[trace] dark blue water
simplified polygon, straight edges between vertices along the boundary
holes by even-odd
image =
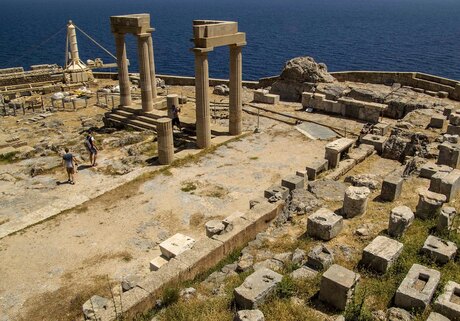
[[[460,0],[161,0],[0,0],[0,67],[22,66],[27,67],[33,64],[50,63],[63,64],[65,47],[65,25],[69,19],[95,38],[105,47],[114,53],[114,40],[110,32],[109,15],[147,12],[151,14],[153,26],[156,30],[154,37],[156,67],[158,73],[193,76],[194,72],[193,55],[190,51],[193,19],[235,20],[239,22],[239,29],[247,33],[247,45],[243,52],[243,79],[252,79],[279,74],[285,61],[296,56],[307,55],[327,64],[330,71],[359,70],[418,71],[460,80]],[[210,76],[215,77],[228,77],[228,48],[218,48],[210,56]],[[79,33],[80,53],[83,60],[101,57],[106,62],[114,62],[111,58]],[[129,37],[128,49],[133,71],[137,69],[137,55],[134,37]]]

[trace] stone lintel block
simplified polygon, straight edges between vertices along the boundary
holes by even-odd
[[[447,318],[441,314],[435,312],[431,312],[426,320],[427,321],[451,321],[451,319]]]
[[[445,264],[455,257],[457,251],[457,247],[455,243],[441,239],[435,236],[429,235],[426,240],[421,250],[421,253],[431,258],[435,261],[440,264]]]
[[[282,279],[282,275],[266,268],[261,268],[246,278],[242,285],[234,289],[235,302],[239,308],[246,309],[254,309],[264,302],[267,297],[275,290],[276,286]]]
[[[414,214],[410,208],[406,206],[399,206],[394,208],[393,208],[390,214],[388,232],[389,235],[393,237],[401,237],[414,220]]]
[[[408,311],[421,309],[424,310],[430,302],[440,280],[440,272],[436,270],[428,268],[418,264],[414,264],[409,271],[397,290],[395,296],[395,306],[408,310]]]
[[[342,211],[344,218],[352,218],[356,216],[361,215],[365,213],[367,209],[368,198],[371,193],[369,188],[363,186],[359,187],[355,186],[351,186],[346,189],[344,199]]]
[[[306,167],[307,174],[309,180],[316,180],[317,176],[319,173],[328,169],[328,160],[326,159],[318,159],[313,162]]]
[[[264,197],[268,199],[272,198],[271,197],[279,195],[280,196],[282,200],[286,200],[288,198],[289,194],[289,189],[286,187],[278,185],[274,185],[264,191]]]
[[[402,188],[404,180],[401,176],[394,174],[392,174],[385,177],[382,183],[380,198],[384,201],[392,202],[398,199],[399,199],[400,196],[402,192]]]
[[[418,204],[416,208],[415,217],[422,219],[427,219],[431,218],[436,217],[439,213],[443,204],[445,203],[447,199],[445,195],[440,194],[436,193],[426,190],[419,190],[419,200]]]
[[[421,167],[420,174],[419,176],[425,178],[431,179],[432,176],[438,172],[448,172],[452,171],[452,168],[446,165],[440,165],[429,162],[427,162]]]
[[[156,271],[160,269],[161,267],[167,263],[168,263],[168,259],[163,256],[158,256],[156,257],[150,261],[150,271]]]
[[[305,185],[305,182],[303,177],[300,177],[296,175],[291,175],[282,179],[281,184],[283,186],[289,189],[289,191],[292,191],[296,189],[303,189]]]
[[[326,208],[321,208],[313,214],[308,217],[307,224],[307,234],[309,236],[327,241],[333,238],[339,234],[343,227],[343,218]]]
[[[456,321],[460,320],[460,284],[452,281],[448,281],[441,295],[437,297],[434,303],[434,310],[439,313],[451,320]]]
[[[388,138],[386,136],[382,136],[370,134],[368,134],[361,138],[361,143],[370,145],[374,146],[374,147],[378,154],[381,154],[383,150],[384,145],[386,142]]]
[[[353,295],[355,287],[360,278],[360,275],[339,265],[333,264],[323,275],[321,281],[319,297],[320,300],[330,305],[337,310],[344,310],[348,302]]]
[[[363,266],[369,267],[371,269],[380,273],[385,273],[398,258],[401,253],[403,248],[403,244],[397,241],[384,236],[377,236],[371,243],[364,248],[361,262]]]
[[[180,233],[178,233],[159,244],[162,255],[169,259],[170,259],[178,255],[187,250],[191,249],[195,243],[194,239]]]
[[[439,214],[437,226],[437,231],[441,233],[444,232],[448,231],[452,229],[454,219],[457,214],[456,209],[453,207],[443,206],[441,209],[440,216]]]

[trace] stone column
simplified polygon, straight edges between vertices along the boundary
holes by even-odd
[[[167,118],[159,118],[156,125],[158,138],[158,159],[160,164],[164,165],[171,164],[173,160],[174,156],[173,133],[172,127],[172,123],[171,119]]]
[[[141,96],[142,102],[142,112],[149,112],[153,110],[152,90],[152,86],[150,74],[149,51],[149,40],[150,34],[145,34],[137,35],[138,41],[138,46],[139,60],[138,58],[140,77]]]
[[[229,87],[230,91],[229,102],[229,131],[230,135],[238,135],[242,133],[242,46],[234,45],[230,45],[230,80]]]
[[[129,77],[127,58],[127,54],[125,40],[125,35],[123,34],[115,33],[116,49],[118,72],[120,91],[120,106],[130,106],[132,102],[131,97]]]
[[[172,107],[173,105],[177,107],[179,107],[179,96],[176,94],[170,94],[166,96],[167,106],[167,113],[168,117],[172,119],[173,117]]]
[[[195,58],[195,84],[196,106],[196,126],[197,146],[200,148],[208,148],[211,144],[210,114],[208,93],[209,87],[208,62],[207,51],[204,49],[194,48]]]
[[[148,39],[149,59],[150,69],[150,75],[152,87],[152,97],[153,99],[157,98],[156,76],[155,73],[154,54],[153,43],[152,36],[150,33],[150,37]]]

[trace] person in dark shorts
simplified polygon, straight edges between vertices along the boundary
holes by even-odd
[[[91,166],[95,166],[97,165],[96,161],[98,150],[97,146],[95,144],[95,140],[93,136],[92,135],[92,131],[90,131],[89,130],[88,135],[85,140],[85,145],[87,149],[90,154],[90,158]]]
[[[65,153],[63,156],[63,161],[62,161],[67,173],[68,177],[68,183],[73,184],[71,185],[75,184],[74,174],[76,173],[76,169],[78,165],[76,160],[74,156],[69,152],[69,148],[65,148]]]
[[[172,116],[173,114],[172,122],[172,126],[176,125],[179,129],[180,130],[182,130],[182,127],[179,118],[180,108],[175,106],[176,105],[172,105],[171,110],[172,108]]]

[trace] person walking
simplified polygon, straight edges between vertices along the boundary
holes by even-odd
[[[181,111],[179,107],[177,107],[174,105],[173,104],[171,108],[172,110],[172,116],[173,114],[172,122],[172,126],[176,125],[179,129],[180,130],[182,130],[182,127],[180,122],[179,115],[180,111]]]
[[[68,183],[72,184],[73,185],[75,184],[75,180],[74,175],[76,173],[76,169],[78,165],[75,157],[69,152],[69,148],[65,148],[65,154],[63,155],[63,159],[62,161],[67,173],[68,177]]]
[[[92,134],[92,131],[90,131],[89,130],[88,135],[85,140],[85,145],[87,149],[90,154],[90,158],[91,166],[93,166],[93,167],[97,165],[96,161],[98,150],[98,149],[95,143],[95,140]]]

